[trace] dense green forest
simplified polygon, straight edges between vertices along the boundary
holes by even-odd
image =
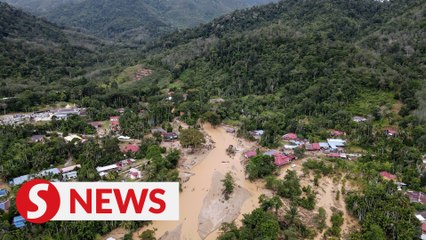
[[[295,132],[311,141],[319,141],[328,137],[328,128],[347,132],[351,149],[361,149],[364,156],[351,163],[327,161],[325,165],[309,163],[304,168],[315,171],[317,175],[342,174],[359,183],[361,189],[347,193],[345,198],[349,212],[360,221],[360,230],[352,234],[351,239],[413,239],[419,236],[418,223],[414,217],[415,207],[393,185],[378,178],[378,173],[384,170],[392,172],[411,189],[424,192],[426,188],[426,172],[421,158],[426,151],[426,81],[426,2],[422,0],[396,0],[388,1],[358,0],[285,0],[277,3],[234,12],[197,27],[160,36],[144,45],[112,43],[59,27],[4,4],[0,4],[0,86],[0,97],[9,97],[0,105],[5,112],[29,111],[41,105],[62,101],[71,102],[87,108],[87,120],[105,120],[121,107],[128,108],[120,120],[124,133],[141,140],[151,127],[167,123],[177,116],[190,125],[196,125],[199,118],[216,123],[225,122],[239,127],[238,136],[250,138],[250,131],[258,129],[266,130],[259,143],[266,147],[278,147],[283,133]],[[0,141],[1,177],[6,180],[29,171],[35,172],[52,164],[62,164],[66,157],[72,155],[79,162],[91,162],[82,168],[84,179],[95,180],[94,165],[112,163],[117,156],[112,154],[117,148],[117,142],[107,137],[101,145],[95,141],[82,145],[67,144],[54,137],[46,144],[29,144],[27,140],[35,131],[43,133],[49,130],[74,131],[80,133],[89,133],[85,120],[77,118],[44,126],[2,127]],[[292,200],[292,205],[283,219],[275,214],[281,203],[275,198],[262,198],[260,208],[245,216],[241,228],[232,223],[223,225],[220,239],[296,239],[312,237],[312,231],[299,221],[298,208],[313,209],[315,196],[311,189],[302,189],[296,176],[289,174],[283,179],[269,178],[274,170],[270,157],[257,156],[248,162],[247,169],[250,179],[266,178],[268,187],[280,197]],[[149,171],[153,180],[177,179],[175,156],[162,157],[157,139],[152,139],[142,146],[141,157],[152,161]],[[106,36],[136,28],[137,19],[113,22],[122,29],[106,24],[99,18],[98,34]],[[139,65],[154,71],[152,75],[134,80],[124,76]],[[340,237],[341,214],[337,212],[332,216],[332,226],[327,233],[327,237]],[[153,25],[165,27],[168,32],[173,26],[164,19],[149,17]],[[47,224],[47,236],[60,239],[55,226]],[[383,133],[388,126],[397,129],[399,137],[391,138]],[[366,123],[354,123],[351,118],[358,115],[369,118]],[[139,31],[157,35],[158,27]],[[103,233],[119,224],[114,224],[98,232]],[[38,227],[32,226],[32,233],[39,233]],[[144,11],[158,12],[143,5]],[[172,11],[161,5],[162,11]],[[80,15],[75,20],[86,21]],[[6,223],[11,216],[3,216]]]
[[[212,1],[206,0],[196,1],[192,0],[162,1],[155,0],[131,1],[123,0],[119,1],[103,0],[74,0],[62,1],[36,0],[30,1],[8,0],[6,2],[22,8],[35,14],[46,18],[55,23],[67,26],[71,26],[101,37],[113,38],[117,38],[125,40],[143,41],[178,28],[186,28],[208,22],[214,18],[237,9],[241,9],[257,5],[273,2],[275,0],[226,0]]]

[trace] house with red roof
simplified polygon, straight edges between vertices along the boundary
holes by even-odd
[[[283,140],[289,141],[290,140],[296,140],[298,138],[296,134],[294,133],[288,133],[282,136]]]
[[[426,194],[425,194],[421,192],[411,191],[407,191],[406,194],[408,197],[409,198],[410,202],[415,203],[420,203],[424,205],[426,205]]]
[[[129,177],[134,180],[137,179],[143,178],[142,177],[141,171],[135,168],[131,168],[129,171]]]
[[[119,120],[120,118],[120,116],[111,116],[110,118],[111,130],[116,131],[118,131],[120,126]]]
[[[274,163],[277,167],[281,167],[282,166],[290,163],[291,162],[291,158],[290,157],[280,153],[278,153],[274,155]]]
[[[332,129],[331,131],[330,129],[330,135],[334,137],[338,137],[346,135],[346,133],[342,131]]]
[[[382,171],[381,173],[380,171],[380,176],[384,179],[386,180],[393,181],[397,179],[397,176],[390,173],[386,171]]]
[[[397,129],[396,131],[394,128],[386,128],[385,130],[384,128],[384,132],[387,136],[392,137],[394,137],[398,135]]]
[[[96,121],[88,123],[93,127],[97,129],[97,128],[101,128],[103,126],[103,122],[99,121]]]
[[[134,153],[138,152],[140,149],[138,145],[134,144],[130,144],[125,146],[121,149],[123,153],[131,152]]]
[[[426,232],[426,223],[423,223],[421,229],[422,229],[422,233],[425,234]]]
[[[321,147],[319,143],[314,143],[310,144],[306,144],[305,147],[306,151],[320,151],[321,149]]]
[[[248,159],[249,158],[251,158],[257,155],[257,152],[255,151],[249,151],[244,153],[244,157]]]
[[[120,116],[111,116],[110,119],[111,122],[119,122]]]

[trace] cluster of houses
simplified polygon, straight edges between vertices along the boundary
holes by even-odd
[[[45,122],[50,121],[54,118],[58,120],[64,120],[68,118],[73,115],[78,115],[82,116],[86,115],[86,108],[65,108],[63,109],[58,109],[52,110],[40,111],[29,113],[10,115],[4,116],[0,121],[0,125],[15,125],[27,123],[32,122]]]
[[[135,163],[135,159],[126,159],[110,165],[99,167],[96,168],[96,169],[100,177],[106,176],[108,173],[122,171],[123,169],[124,168],[129,166]],[[128,173],[128,177],[133,180],[140,179],[142,178],[142,174],[141,171],[135,168],[130,168]]]
[[[262,154],[275,158],[274,159],[274,164],[278,167],[280,167],[289,164],[294,160],[296,159],[294,155],[290,154],[288,154],[274,150],[270,150]],[[248,159],[253,157],[257,155],[257,151],[249,151],[244,153],[244,157]]]
[[[11,205],[9,194],[9,191],[6,189],[0,189],[0,209],[4,211],[8,211]],[[25,226],[26,225],[25,220],[22,216],[18,215],[13,218],[12,225],[17,228],[21,228]]]
[[[153,135],[156,134],[160,134],[166,142],[167,141],[173,141],[178,139],[178,134],[174,132],[168,132],[162,128],[154,128],[150,130]]]
[[[297,148],[303,148],[309,152],[318,152],[320,151],[327,154],[327,157],[332,158],[336,158],[349,159],[356,158],[360,156],[359,154],[349,154],[345,153],[344,147],[346,146],[347,142],[346,140],[339,138],[330,138],[323,142],[317,142],[311,143],[306,139],[299,138],[296,133],[288,133],[283,135],[282,139],[289,143],[284,145],[284,150],[293,150]],[[330,130],[330,135],[334,137],[339,137],[345,135],[346,133],[336,130]]]
[[[407,190],[403,193],[409,198],[410,203],[415,203],[423,205],[426,205],[426,194],[416,191]],[[386,171],[383,171],[379,173],[379,174],[382,179],[393,182],[398,188],[399,191],[402,191],[402,188],[407,186],[406,184],[401,182],[397,182],[398,177],[397,176]],[[422,223],[421,228],[421,238],[422,240],[426,240],[426,211],[420,211],[416,212],[415,217]]]
[[[50,177],[52,181],[66,181],[75,180],[78,175],[78,171],[81,167],[81,164],[70,166],[62,168],[54,168],[43,170],[38,173],[34,174],[29,174],[14,178],[8,183],[12,186],[17,186],[22,184],[32,179],[37,177],[39,178]],[[98,174],[102,177],[113,171],[119,171],[123,170],[126,166],[130,167],[134,162],[135,164],[135,159],[125,159],[114,164],[106,166],[96,168]],[[0,189],[0,208],[4,211],[8,211],[11,205],[7,189]],[[142,175],[141,171],[135,168],[130,168],[127,175],[130,179],[134,180],[141,179]],[[18,215],[13,218],[12,224],[17,228],[21,228],[26,225],[25,220],[22,216]],[[61,180],[57,179],[61,176]]]
[[[282,140],[287,144],[284,144],[283,152],[279,152],[274,150],[269,151],[263,154],[273,156],[275,165],[279,167],[290,163],[295,159],[294,155],[284,153],[290,150],[294,150],[298,148],[302,148],[309,152],[321,152],[327,154],[326,156],[330,158],[353,159],[362,156],[359,154],[353,154],[345,153],[344,149],[347,144],[346,140],[339,138],[347,134],[345,132],[337,130],[328,130],[332,138],[330,138],[323,142],[318,142],[310,143],[307,139],[301,138],[295,133],[288,133],[282,136]],[[256,130],[249,133],[256,139],[259,139],[265,132],[262,130]],[[244,155],[247,159],[253,157],[257,155],[256,151],[249,151],[244,153]]]
[[[347,146],[346,145],[346,140],[345,140],[338,138],[331,138],[326,140],[328,141],[324,142],[321,142],[311,143],[306,139],[299,138],[295,133],[288,133],[284,135],[283,135],[282,139],[285,141],[290,142],[283,147],[290,150],[292,149],[304,147],[306,151],[315,151],[328,150],[331,152],[338,152],[343,150],[343,147]],[[346,133],[334,130],[331,133],[332,136],[341,136],[345,134]]]
[[[38,177],[40,178],[49,177],[61,177],[61,181],[66,181],[77,178],[77,170],[82,166],[78,164],[78,165],[71,166],[63,168],[53,168],[45,170],[43,170],[35,174],[29,174],[20,176],[12,179],[9,183],[12,186],[17,186],[22,184],[25,182]],[[56,179],[57,182],[60,179]]]
[[[9,209],[10,205],[10,199],[8,197],[9,193],[7,189],[0,189],[0,209],[4,210],[2,211],[7,211]]]

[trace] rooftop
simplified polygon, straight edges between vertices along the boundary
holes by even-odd
[[[398,177],[386,171],[382,171],[381,173],[380,171],[380,176],[386,179],[390,180],[394,180]]]

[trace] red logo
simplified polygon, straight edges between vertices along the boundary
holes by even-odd
[[[60,207],[60,195],[58,191],[54,185],[48,181],[40,179],[35,179],[24,183],[17,193],[16,198],[16,206],[18,211],[21,215],[25,219],[30,222],[39,224],[47,222],[51,220],[57,213]]]
[[[55,182],[51,183],[45,180],[37,179],[25,183],[19,190],[16,197],[17,208],[19,212],[27,221],[38,224],[50,221],[107,221],[112,220],[135,221],[158,220],[179,220],[179,183],[164,183],[120,182],[113,183],[107,182]]]

